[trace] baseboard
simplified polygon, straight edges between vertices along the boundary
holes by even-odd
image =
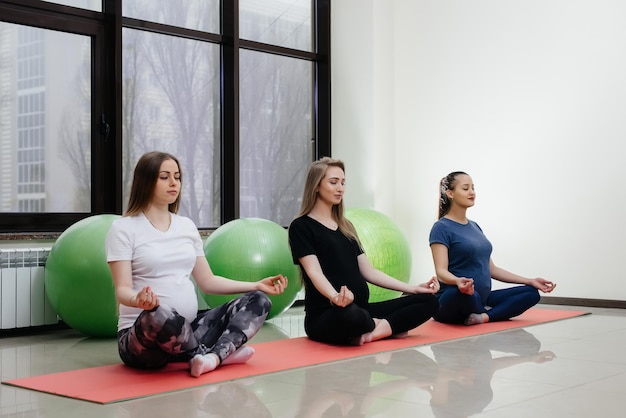
[[[622,300],[593,299],[560,297],[542,296],[540,302],[541,304],[564,305],[604,308],[611,308],[626,309],[626,301]]]
[[[59,323],[37,326],[33,326],[16,328],[4,329],[0,329],[0,338],[7,337],[17,337],[35,335],[44,334],[50,332],[66,330],[72,329],[66,324],[62,321],[57,322]]]

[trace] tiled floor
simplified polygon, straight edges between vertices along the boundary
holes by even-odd
[[[101,405],[0,385],[0,417],[114,418],[265,417],[465,417],[620,417],[626,416],[626,310],[544,306],[557,309],[573,309],[591,311],[591,315],[515,330],[311,367],[108,405]],[[34,336],[0,338],[0,364],[2,380],[119,362],[115,341],[86,338],[72,331],[58,331]],[[253,341],[257,342],[302,335],[302,310],[295,308],[271,321]]]

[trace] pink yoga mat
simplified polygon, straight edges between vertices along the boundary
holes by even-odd
[[[384,340],[366,344],[362,346],[339,347],[314,342],[304,337],[278,340],[251,345],[256,349],[255,355],[245,364],[237,364],[225,366],[198,378],[189,376],[187,363],[172,364],[164,369],[156,371],[145,371],[132,369],[121,364],[117,364],[4,381],[1,383],[9,385],[102,404],[122,401],[228,381],[325,363],[411,347],[518,328],[585,315],[585,312],[534,308],[509,321],[483,324],[474,326],[450,325],[442,324],[431,320],[412,330],[407,338]]]

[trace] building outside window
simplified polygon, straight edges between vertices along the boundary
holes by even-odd
[[[0,187],[0,232],[15,230],[62,230],[77,220],[98,213],[122,213],[127,202],[134,165],[141,154],[155,149],[169,152],[180,158],[184,176],[180,213],[191,218],[202,228],[214,228],[234,217],[262,217],[286,226],[299,210],[304,175],[321,148],[330,149],[328,120],[320,133],[320,110],[329,110],[329,88],[319,81],[321,63],[329,57],[318,53],[317,19],[322,2],[307,0],[183,0],[174,2],[167,0],[110,1],[105,3],[97,0],[31,1],[19,8],[16,0],[0,0],[0,159],[3,181]],[[30,5],[40,18],[35,23],[23,9]],[[224,16],[235,24],[224,26]],[[321,74],[328,80],[328,68]],[[326,89],[320,102],[320,88]]]

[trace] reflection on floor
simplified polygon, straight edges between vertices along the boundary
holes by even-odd
[[[326,364],[108,405],[101,405],[0,385],[0,417],[50,417],[128,418],[255,417],[508,417],[623,417],[626,405],[626,310],[541,306],[554,309],[573,309],[591,311],[591,315],[525,328]],[[115,363],[119,362],[115,340],[86,338],[69,329],[30,336],[0,338],[0,367],[2,380]],[[252,342],[260,342],[303,335],[302,308],[293,308],[286,313],[268,322]]]

